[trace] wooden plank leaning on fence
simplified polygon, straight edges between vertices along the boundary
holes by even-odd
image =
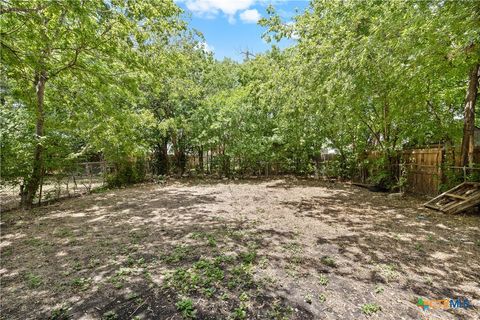
[[[433,209],[441,211],[446,213],[453,214],[458,213],[465,210],[473,207],[480,204],[480,183],[474,182],[465,182],[443,193],[424,204],[424,206]]]

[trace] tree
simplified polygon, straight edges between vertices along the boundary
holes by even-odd
[[[463,135],[461,147],[461,164],[464,166],[468,165],[473,165],[474,140],[475,124],[475,106],[477,98],[478,92],[479,81],[480,73],[480,64],[476,64],[476,65],[472,67],[469,77],[467,93],[465,100],[464,116],[464,120]]]
[[[139,70],[141,62],[137,57],[137,52],[152,42],[158,42],[169,37],[170,33],[177,28],[178,7],[171,1],[126,2],[122,1],[52,1],[34,0],[28,2],[13,0],[3,3],[1,14],[1,55],[8,77],[15,79],[17,85],[23,92],[21,103],[34,114],[35,121],[34,148],[31,173],[25,177],[25,186],[22,190],[22,204],[26,207],[31,206],[43,174],[45,146],[45,122],[48,115],[48,83],[74,73],[77,77],[72,80],[77,81],[85,77],[102,77],[111,79],[116,76],[108,71],[112,69],[119,71],[122,79],[126,80],[125,74]],[[96,82],[101,91],[104,84]]]

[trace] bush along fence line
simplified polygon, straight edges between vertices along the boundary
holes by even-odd
[[[461,167],[459,150],[440,145],[421,148],[404,149],[386,158],[381,152],[376,151],[366,152],[361,159],[349,160],[334,154],[322,154],[316,157],[283,161],[258,161],[248,162],[243,159],[229,158],[222,154],[211,153],[202,158],[186,155],[183,168],[177,168],[175,156],[169,156],[170,170],[166,173],[192,177],[207,175],[214,177],[244,177],[261,176],[268,177],[288,174],[308,176],[326,179],[343,179],[378,186],[385,190],[399,191],[422,195],[434,196],[465,181],[480,181],[480,147],[475,148],[474,167]],[[165,174],[159,172],[154,156],[113,163],[102,161],[77,163],[64,169],[45,172],[35,199],[36,205],[89,193],[104,187],[119,187],[144,181]],[[20,206],[19,185],[2,183],[0,190],[1,211],[10,210]]]
[[[480,147],[476,148],[474,154],[474,166],[470,167],[460,166],[460,153],[458,149],[443,145],[433,145],[424,147],[410,148],[394,152],[388,156],[379,151],[368,151],[360,156],[350,156],[327,153],[309,157],[292,157],[288,159],[276,159],[261,161],[250,161],[241,158],[229,157],[220,151],[207,153],[202,157],[186,154],[181,170],[175,165],[180,162],[173,155],[168,158],[169,168],[169,173],[176,173],[183,176],[198,176],[207,175],[221,177],[231,177],[248,178],[254,176],[262,176],[266,177],[289,174],[327,179],[342,179],[377,186],[382,190],[399,191],[422,195],[434,196],[464,181],[480,181]]]

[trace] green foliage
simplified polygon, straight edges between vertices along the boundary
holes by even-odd
[[[191,299],[182,299],[176,303],[177,310],[181,313],[183,317],[187,319],[191,319],[195,318],[196,314],[196,311],[194,307],[193,303]]]
[[[113,172],[107,175],[106,179],[107,183],[110,187],[119,187],[127,185],[141,182],[145,180],[146,173],[145,164],[145,160],[141,159],[136,159],[133,161],[123,161],[115,164]]]
[[[375,287],[374,291],[376,294],[380,294],[383,293],[384,289],[384,287],[378,284]]]
[[[279,303],[278,302],[274,302],[272,306],[272,309],[267,312],[269,313],[267,313],[270,318],[271,319],[284,320],[288,320],[293,313],[294,311],[292,307],[288,306],[283,306]]]
[[[162,257],[163,260],[168,263],[177,263],[181,261],[185,258],[190,254],[192,250],[189,247],[185,246],[178,246],[174,248],[172,252],[164,255]]]
[[[319,277],[319,283],[323,286],[324,286],[328,285],[329,281],[328,277],[322,274]]]
[[[326,295],[322,293],[323,294],[319,294],[318,299],[320,303],[324,303],[326,300]]]
[[[29,288],[33,289],[37,288],[43,284],[43,280],[42,280],[41,276],[35,274],[31,272],[28,272],[25,277]]]
[[[147,48],[165,46],[169,38],[176,36],[185,25],[178,17],[180,10],[173,1],[156,0],[139,3],[119,1],[77,1],[9,0],[2,4],[2,17],[0,24],[2,31],[1,51],[2,71],[0,96],[1,106],[2,182],[25,183],[35,193],[43,175],[48,172],[67,174],[72,163],[81,161],[90,153],[102,153],[108,161],[121,162],[147,152],[146,132],[151,131],[153,114],[138,107],[145,97],[139,89],[143,80],[145,63],[144,55]],[[39,88],[44,86],[45,90],[34,90],[33,84]],[[165,57],[160,52],[157,62]]]
[[[225,176],[279,173],[311,174],[319,172],[328,177],[352,178],[368,166],[370,182],[388,188],[403,188],[405,177],[395,175],[395,154],[404,147],[447,142],[457,146],[462,136],[462,113],[468,72],[480,59],[480,24],[477,1],[429,1],[312,1],[309,8],[288,23],[283,22],[272,6],[267,9],[269,16],[259,21],[267,29],[266,40],[279,40],[285,37],[296,38],[295,45],[283,50],[274,45],[269,51],[239,63],[228,59],[216,61],[212,54],[203,49],[204,37],[198,32],[187,29],[180,17],[181,11],[173,1],[93,1],[81,2],[8,0],[4,5],[0,26],[3,30],[1,46],[2,70],[0,94],[2,183],[27,184],[35,178],[35,168],[41,168],[41,175],[53,172],[59,175],[69,175],[76,162],[87,160],[95,153],[114,166],[106,181],[115,187],[144,180],[143,159],[153,156],[152,167],[156,174],[186,173],[188,156],[204,159],[208,152],[208,163],[201,163],[189,173],[207,172]],[[43,112],[31,84],[46,74]],[[337,157],[327,164],[320,162],[320,155],[333,150]],[[42,116],[44,120],[44,133],[34,134]],[[365,161],[365,153],[377,153],[377,159]],[[32,152],[40,147],[42,159],[35,159]],[[217,239],[208,239],[212,247]]]
[[[330,267],[336,267],[336,263],[334,259],[333,258],[328,256],[325,256],[320,259],[323,264]]]
[[[247,312],[246,308],[243,304],[236,308],[235,308],[232,314],[231,318],[237,320],[242,320],[247,319]]]
[[[378,312],[382,310],[381,306],[378,305],[374,303],[368,303],[361,306],[361,309],[364,314],[368,316],[373,315],[373,314]]]
[[[71,318],[71,317],[69,314],[69,308],[65,305],[58,308],[53,309],[49,318],[49,320],[67,320]]]
[[[85,291],[86,290],[90,287],[91,281],[92,280],[88,278],[84,278],[76,277],[78,278],[74,278],[71,282],[72,287],[73,287],[81,291]]]
[[[110,311],[109,311],[103,314],[101,319],[104,320],[114,320],[118,319],[118,316],[116,312],[112,310]]]

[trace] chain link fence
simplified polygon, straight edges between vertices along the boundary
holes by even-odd
[[[40,186],[34,203],[38,205],[42,203],[55,201],[64,198],[73,197],[89,193],[96,189],[101,188],[106,186],[106,176],[112,169],[105,161],[98,162],[86,162],[77,164],[67,171],[55,172],[46,172]],[[0,189],[1,211],[14,209],[20,207],[20,185],[16,184],[1,184]]]

